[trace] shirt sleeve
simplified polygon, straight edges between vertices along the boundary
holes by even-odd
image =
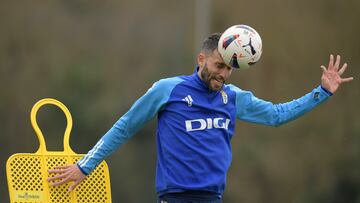
[[[286,103],[274,104],[268,101],[263,100],[256,97],[249,91],[244,91],[232,85],[231,84],[231,88],[236,92],[236,107],[237,111],[236,114],[238,119],[249,122],[273,126],[278,126],[300,117],[328,99],[332,94],[320,86],[316,88],[309,93],[299,98]]]
[[[130,139],[135,132],[139,129],[148,121],[153,118],[162,107],[164,107],[169,98],[173,88],[182,80],[176,77],[176,78],[163,79],[153,84],[153,86],[140,98],[133,104],[129,111],[122,116],[113,126],[81,160],[76,163],[83,173],[87,175],[91,173],[96,167],[102,161],[116,150],[129,139]]]

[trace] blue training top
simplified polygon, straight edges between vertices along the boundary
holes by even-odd
[[[130,138],[140,128],[150,119],[158,114],[157,141],[157,154],[156,189],[158,195],[189,190],[196,190],[213,192],[221,196],[224,191],[227,172],[231,162],[232,156],[230,141],[234,132],[236,118],[245,121],[273,126],[278,126],[294,119],[304,114],[326,100],[332,94],[319,86],[311,92],[300,98],[287,103],[277,104],[262,100],[254,96],[251,92],[242,90],[233,85],[224,85],[221,91],[211,91],[195,71],[193,75],[176,77],[159,80],[139,99],[133,105],[128,112],[121,117],[108,132],[104,135],[87,155],[77,163],[81,171],[85,174],[90,174],[102,160],[111,154]]]

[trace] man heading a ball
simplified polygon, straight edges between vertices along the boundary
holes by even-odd
[[[322,66],[321,84],[309,93],[288,103],[276,104],[257,98],[250,92],[226,83],[232,72],[232,68],[224,62],[218,51],[218,45],[221,34],[216,33],[208,37],[203,43],[202,49],[197,57],[198,65],[193,75],[175,77],[159,80],[139,99],[132,106],[99,141],[89,153],[75,165],[55,167],[50,173],[60,173],[56,176],[48,179],[49,181],[60,180],[53,183],[54,186],[73,181],[69,189],[71,191],[88,175],[94,170],[99,163],[116,150],[129,139],[149,120],[157,115],[158,124],[156,136],[157,142],[157,155],[156,188],[159,202],[176,203],[186,201],[208,203],[221,202],[221,198],[225,188],[226,176],[232,157],[231,145],[230,141],[234,133],[236,119],[265,125],[278,126],[299,117],[325,101],[335,92],[341,84],[352,80],[354,78],[340,78],[347,67],[346,63],[340,67],[340,56],[337,56],[335,62],[332,54],[327,67]]]

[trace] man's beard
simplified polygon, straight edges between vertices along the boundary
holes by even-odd
[[[223,77],[221,76],[217,76],[214,74],[209,72],[206,62],[201,72],[200,73],[201,76],[208,88],[213,91],[217,91],[219,89],[213,89],[211,86],[211,80],[213,79],[223,83],[224,85],[225,83],[225,81]]]

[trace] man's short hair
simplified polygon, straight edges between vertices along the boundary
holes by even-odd
[[[212,52],[218,48],[218,43],[222,33],[213,33],[204,40],[201,48],[201,52],[204,52],[206,54],[212,54]]]

